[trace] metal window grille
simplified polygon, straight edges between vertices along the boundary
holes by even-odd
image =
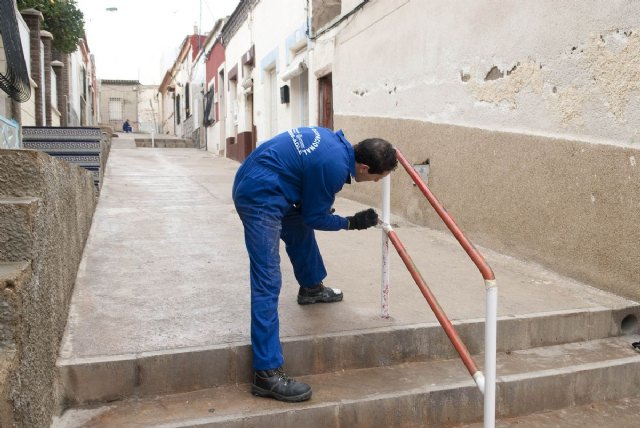
[[[123,98],[109,98],[109,121],[123,121]]]

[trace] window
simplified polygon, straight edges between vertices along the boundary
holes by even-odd
[[[123,119],[123,98],[109,98],[109,122],[121,122]]]
[[[214,92],[211,88],[207,93],[205,97],[205,105],[203,122],[204,126],[212,126],[215,122],[215,113],[213,108],[214,100]]]
[[[320,126],[333,129],[333,111],[332,88],[332,75],[330,74],[323,77],[318,80],[319,98],[318,96],[319,106],[319,115],[318,122]]]
[[[180,124],[181,123],[181,119],[180,100],[180,95],[178,94],[175,99],[175,112],[176,124]]]
[[[82,71],[82,77],[83,95],[82,95],[85,100],[87,99],[87,75],[86,70],[83,66]]]
[[[190,84],[187,82],[185,85],[185,112],[187,120],[191,115],[190,100]]]

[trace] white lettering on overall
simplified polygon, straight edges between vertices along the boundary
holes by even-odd
[[[314,139],[312,143],[309,147],[305,147],[301,132],[296,128],[292,129],[288,131],[293,143],[297,150],[300,155],[309,155],[319,146],[321,139],[320,133],[318,131],[314,126],[310,128],[314,134]]]

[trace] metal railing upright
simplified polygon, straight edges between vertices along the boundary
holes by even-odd
[[[389,318],[389,283],[390,271],[388,242],[391,241],[457,352],[484,396],[484,428],[491,428],[495,426],[497,311],[497,288],[494,273],[483,257],[467,238],[401,152],[396,149],[397,158],[400,163],[477,267],[485,282],[486,295],[485,304],[485,367],[484,374],[479,370],[471,355],[415,265],[390,223],[390,198],[391,190],[389,175],[383,179],[382,218],[383,239],[382,244],[382,271],[381,312],[382,317]]]

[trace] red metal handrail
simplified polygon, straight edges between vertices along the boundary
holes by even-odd
[[[458,241],[479,270],[484,279],[486,291],[485,352],[485,373],[480,372],[466,347],[461,340],[452,324],[440,306],[393,229],[389,223],[390,187],[390,180],[386,176],[383,194],[383,229],[387,237],[393,244],[451,342],[479,388],[484,395],[484,428],[495,428],[496,347],[497,325],[497,289],[494,273],[482,256],[464,234],[406,159],[401,152],[396,150],[398,160]],[[388,276],[385,283],[384,267],[385,261],[388,256],[384,249],[388,249],[387,240],[383,240],[383,294],[388,292]]]
[[[472,260],[479,270],[485,280],[494,280],[495,276],[491,268],[486,262],[482,256],[467,238],[432,192],[428,188],[411,165],[400,151],[396,149],[397,159],[405,169],[412,179],[414,183],[418,186],[429,202]]]
[[[450,321],[439,304],[398,237],[394,230],[388,230],[387,234],[409,271],[448,337],[471,375],[475,375],[479,371],[476,364],[465,345],[462,342]]]

